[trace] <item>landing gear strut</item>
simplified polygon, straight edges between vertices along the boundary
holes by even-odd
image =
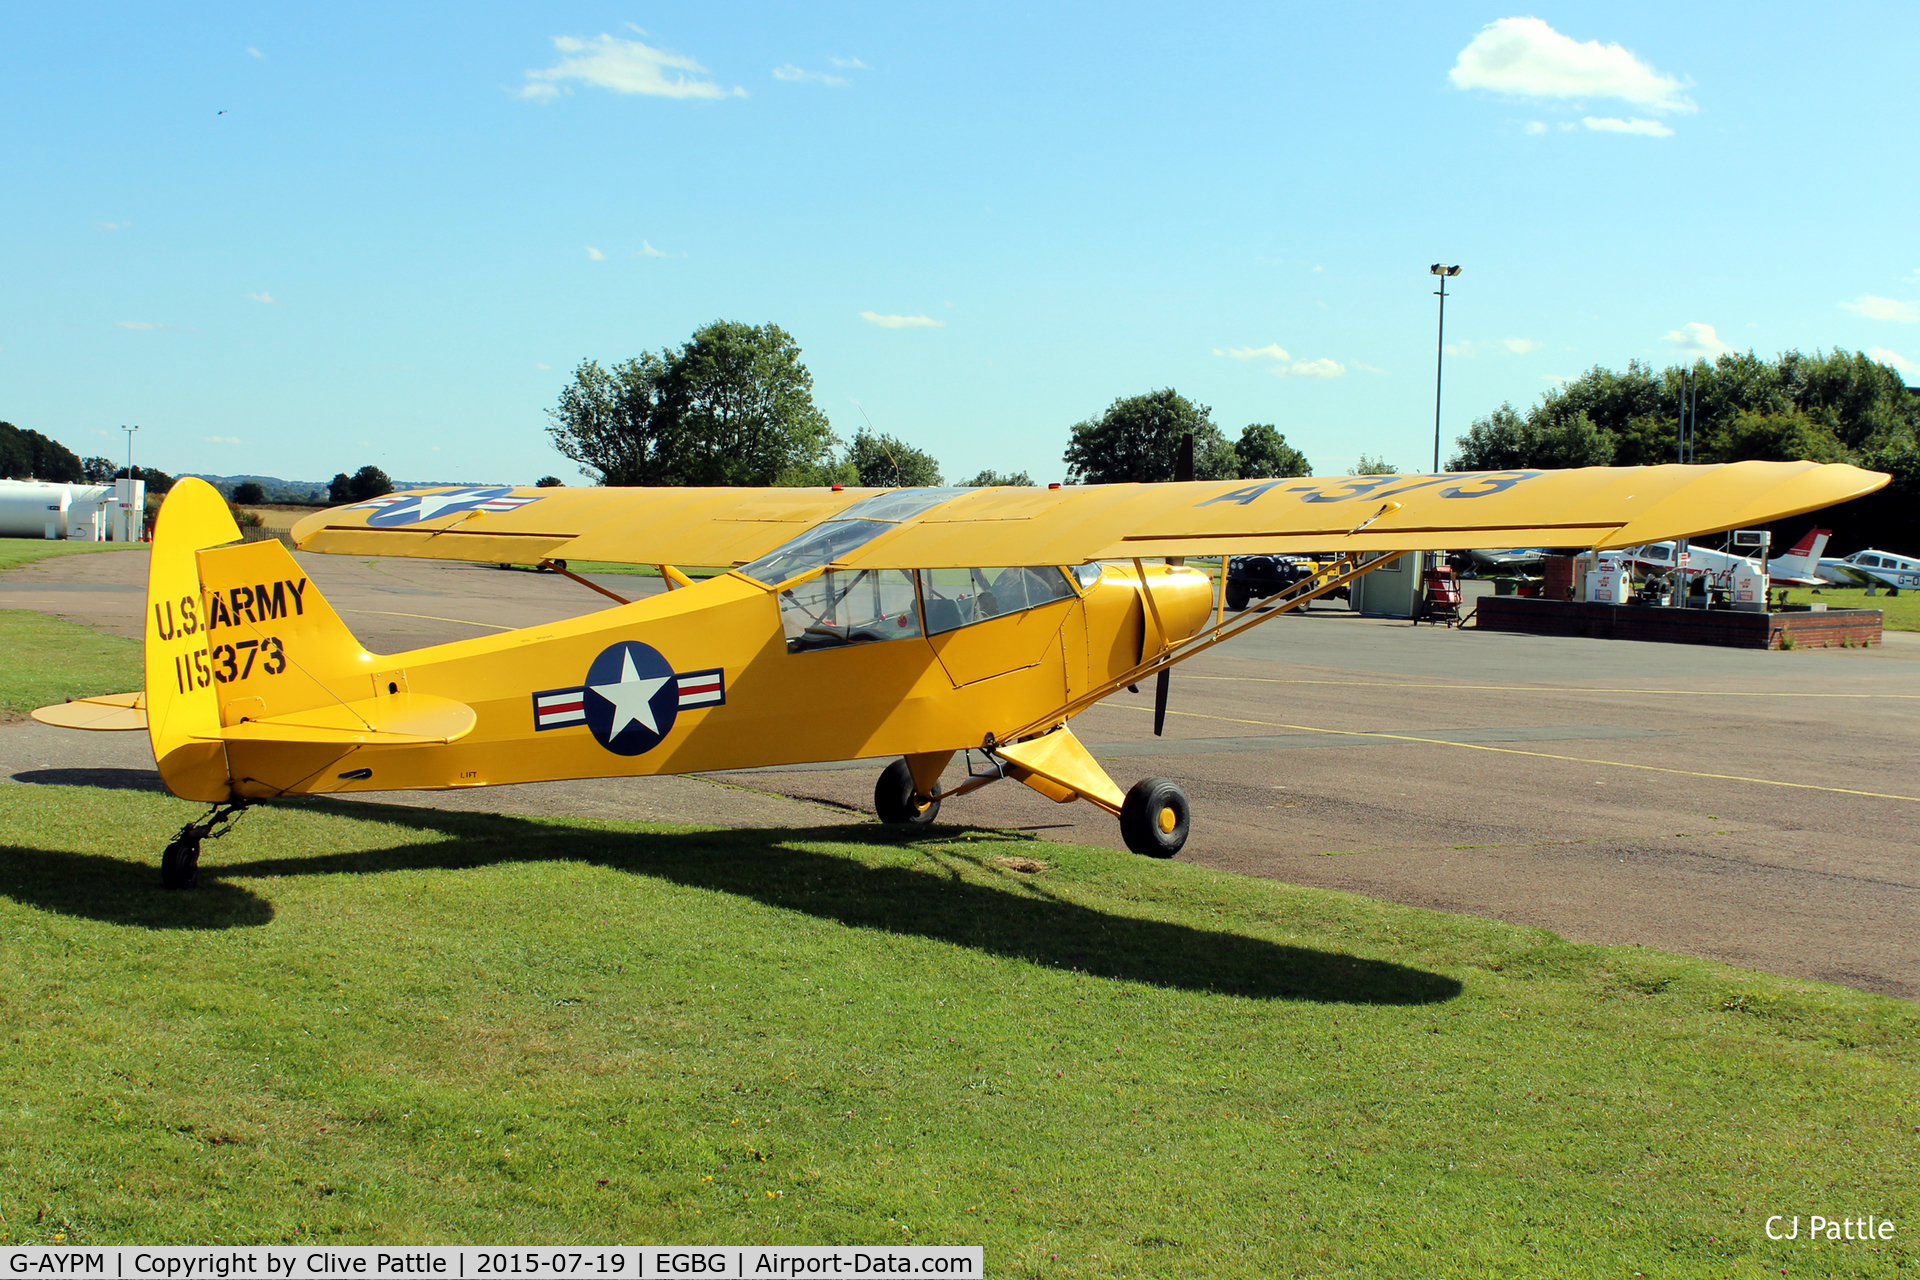
[[[198,886],[198,864],[203,840],[217,838],[227,833],[240,813],[250,806],[250,801],[237,801],[232,803],[218,804],[200,821],[186,824],[163,851],[161,862],[162,888],[169,890],[188,890]]]

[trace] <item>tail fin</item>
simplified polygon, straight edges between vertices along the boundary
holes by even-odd
[[[1812,526],[1797,544],[1784,553],[1784,557],[1810,557],[1817,559],[1824,548],[1826,539],[1830,537],[1831,531]],[[1819,542],[1819,548],[1814,547],[1817,538]]]
[[[224,801],[231,795],[224,743],[217,739],[221,718],[205,622],[197,556],[201,550],[241,539],[225,500],[205,481],[185,477],[171,488],[161,508],[150,553],[144,656],[148,733],[162,779],[174,795],[193,800]]]
[[[1773,576],[1780,577],[1794,576],[1805,578],[1817,577],[1818,563],[1831,535],[1831,530],[1813,527],[1789,551],[1769,562],[1768,569]]]
[[[174,795],[213,802],[235,797],[227,747],[236,726],[369,697],[379,661],[362,647],[283,545],[277,540],[230,546],[240,537],[223,498],[201,480],[181,480],[169,493],[156,530],[149,577],[146,659],[148,729],[163,780]]]

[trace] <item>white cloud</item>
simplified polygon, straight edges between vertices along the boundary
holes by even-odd
[[[249,45],[246,49],[246,53],[257,59],[265,59],[266,56],[257,48]]]
[[[929,317],[923,314],[915,315],[881,314],[869,310],[860,312],[860,318],[879,327],[890,329],[911,328],[931,328],[944,327],[944,322]]]
[[[1352,368],[1366,372],[1381,375],[1387,375],[1388,371],[1382,368],[1354,360],[1351,364]]]
[[[1482,89],[1514,97],[1557,100],[1603,98],[1618,99],[1652,112],[1680,112],[1696,110],[1677,79],[1660,73],[1621,45],[1575,41],[1536,17],[1502,17],[1484,28],[1460,53],[1448,78],[1459,89]]]
[[[204,436],[202,440],[208,443],[218,444],[237,445],[241,443],[240,439],[236,437],[218,436]]]
[[[96,222],[96,227],[101,230],[112,231],[129,228],[132,224],[129,222]]]
[[[635,251],[634,256],[653,258],[684,258],[688,256],[684,251],[677,254],[673,254],[662,251],[651,245],[649,241],[643,239],[642,249]]]
[[[1914,304],[1876,296],[1864,295],[1851,303],[1840,303],[1841,307],[1869,319],[1894,321],[1909,323],[1920,321],[1920,310]]]
[[[1508,338],[1501,341],[1502,345],[1509,351],[1515,354],[1525,355],[1539,349],[1543,344],[1535,340],[1524,338]]]
[[[567,36],[552,37],[556,50],[564,55],[554,67],[526,72],[526,82],[516,96],[533,100],[549,100],[559,95],[563,82],[574,81],[620,93],[668,97],[718,99],[730,96],[746,96],[743,88],[727,90],[710,80],[694,78],[708,73],[696,60],[633,40],[619,39],[604,33],[590,40]],[[673,75],[668,72],[695,73]]]
[[[1591,131],[1658,137],[1671,137],[1674,132],[1670,127],[1658,121],[1636,117],[1629,119],[1587,116],[1582,118],[1582,124]]]
[[[155,331],[166,330],[174,327],[163,323],[137,321],[118,321],[115,326],[125,329],[139,331]]]
[[[606,256],[602,251],[595,247],[591,246],[585,246],[585,251],[588,258],[593,261],[602,261],[606,260]]]
[[[536,361],[535,366],[537,369],[545,371],[550,370],[552,366],[546,363]]]
[[[1711,357],[1730,352],[1732,348],[1721,342],[1714,327],[1700,322],[1689,322],[1677,330],[1669,331],[1664,337],[1664,341],[1673,344],[1678,353]]]
[[[846,57],[830,56],[828,60],[835,67],[845,69],[867,69],[867,65],[857,57]]]
[[[1347,368],[1338,361],[1324,357],[1310,361],[1296,361],[1287,365],[1277,366],[1271,371],[1278,376],[1325,379],[1343,376]]]
[[[266,290],[259,293],[248,293],[247,297],[252,300],[265,304],[273,304],[275,301]]]
[[[772,73],[775,78],[786,82],[815,83],[836,86],[846,86],[850,82],[842,77],[822,72],[809,71],[792,64],[786,64],[774,69]]]
[[[1541,121],[1526,121],[1523,126],[1523,131],[1530,136],[1537,136],[1546,134],[1549,130],[1548,124]]]
[[[1903,373],[1910,376],[1920,375],[1920,364],[1910,360],[1893,351],[1879,347],[1868,348],[1867,355],[1878,362],[1889,365]]]
[[[1224,350],[1217,348],[1213,349],[1213,354],[1240,360],[1247,360],[1264,358],[1279,361],[1287,361],[1291,359],[1290,353],[1276,343],[1271,343],[1260,347],[1242,347]]]

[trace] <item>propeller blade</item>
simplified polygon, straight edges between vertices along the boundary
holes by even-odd
[[[1166,714],[1170,684],[1171,669],[1167,666],[1158,673],[1156,684],[1154,722],[1154,736],[1162,736]]]

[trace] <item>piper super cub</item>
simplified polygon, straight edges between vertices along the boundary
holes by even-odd
[[[279,541],[243,543],[224,499],[202,480],[183,479],[167,494],[153,539],[146,604],[145,689],[37,710],[40,720],[75,728],[147,730],[164,785],[178,797],[213,803],[212,813],[184,828],[162,855],[163,885],[194,886],[201,842],[250,804],[290,795],[468,787],[588,777],[681,773],[891,756],[876,785],[875,810],[886,823],[928,824],[947,800],[1007,777],[1062,803],[1083,799],[1117,816],[1128,848],[1164,858],[1188,839],[1189,801],[1174,781],[1152,777],[1123,790],[1074,736],[1068,721],[1091,704],[1153,675],[1160,731],[1171,666],[1406,554],[1492,546],[1623,547],[1762,524],[1877,490],[1889,477],[1840,464],[1744,462],[1724,465],[1140,484],[1060,488],[722,489],[460,487],[398,493],[305,517],[292,533],[303,551],[542,565],[566,572],[567,558],[657,564],[671,590],[565,621],[387,656],[367,652]],[[1317,552],[1320,572],[1230,618],[1213,577],[1182,558]],[[986,765],[954,786],[940,780],[960,750],[982,752]],[[731,566],[697,584],[676,566]]]

